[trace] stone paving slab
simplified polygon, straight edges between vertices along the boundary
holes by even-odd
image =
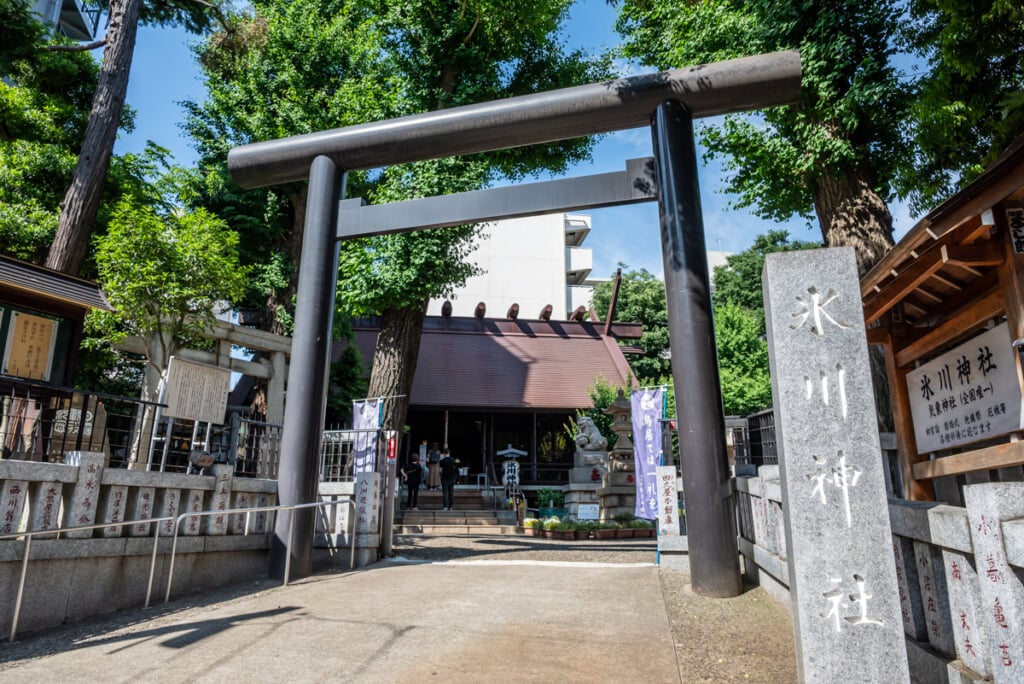
[[[147,682],[295,681],[420,682],[434,678],[448,682],[477,682],[512,678],[521,682],[680,681],[674,644],[656,567],[649,564],[547,563],[492,561],[457,561],[441,563],[382,563],[360,572],[315,576],[286,588],[277,588],[139,622],[111,631],[94,624],[88,634],[40,657],[33,657],[32,637],[0,649],[0,681],[61,681]]]

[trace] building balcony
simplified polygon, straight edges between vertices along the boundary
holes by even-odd
[[[566,247],[566,282],[571,285],[583,284],[588,278],[593,265],[592,250],[588,248],[574,247]]]

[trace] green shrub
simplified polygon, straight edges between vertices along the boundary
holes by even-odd
[[[561,508],[564,504],[564,492],[558,489],[548,488],[543,488],[537,491],[537,504],[539,508]]]
[[[633,513],[623,511],[614,515],[612,519],[624,527],[628,527],[631,522],[636,519]]]

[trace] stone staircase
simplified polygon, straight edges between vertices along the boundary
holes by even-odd
[[[469,488],[465,489],[456,488],[455,493],[455,506],[453,511],[442,511],[442,491],[420,490],[417,510],[405,510],[406,493],[402,491],[402,509],[396,517],[394,530],[396,534],[413,534],[436,535],[459,534],[519,534],[514,512],[507,510],[496,510],[483,491]]]

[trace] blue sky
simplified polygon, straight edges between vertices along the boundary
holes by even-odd
[[[149,139],[172,151],[178,164],[194,164],[195,154],[179,127],[184,112],[179,102],[188,99],[203,100],[203,92],[197,68],[187,44],[197,40],[179,29],[164,29],[141,27],[127,93],[127,102],[137,110],[135,131],[120,138],[115,149],[119,152],[141,151]],[[593,249],[593,276],[610,277],[619,261],[634,269],[645,268],[658,276],[663,272],[656,209],[653,203],[588,211],[594,226],[585,245]],[[722,169],[717,163],[700,161],[700,182],[707,249],[734,252],[750,247],[755,236],[780,227],[777,223],[759,219],[745,210],[729,208],[731,197],[722,193]],[[614,31],[615,11],[605,0],[582,0],[574,6],[565,34],[568,46],[597,53],[620,44]],[[579,164],[568,173],[572,176],[623,170],[625,159],[651,156],[650,129],[644,128],[617,132],[601,138],[596,145],[592,161]],[[797,219],[783,225],[793,238],[812,241],[821,239],[817,224],[809,228],[805,221]],[[893,208],[897,240],[913,225],[905,207],[896,204]],[[632,66],[636,74],[647,70]]]

